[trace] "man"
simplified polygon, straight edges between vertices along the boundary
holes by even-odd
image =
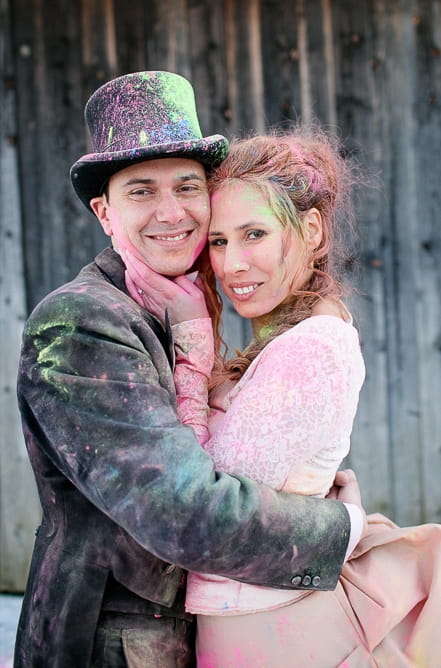
[[[37,536],[18,632],[14,666],[56,668],[194,666],[192,619],[184,610],[184,569],[216,573],[252,583],[285,588],[334,589],[347,551],[350,525],[347,507],[337,502],[284,495],[246,479],[215,472],[211,460],[199,446],[192,429],[178,424],[172,372],[173,348],[170,332],[130,297],[124,279],[125,267],[119,254],[108,247],[71,282],[47,296],[34,310],[25,327],[18,383],[18,393],[25,437],[43,508],[43,520]],[[114,225],[155,271],[174,277],[191,269],[205,242],[210,213],[204,170],[220,162],[228,150],[227,140],[221,136],[201,137],[192,88],[184,78],[165,72],[143,72],[117,78],[96,91],[85,108],[95,151],[79,159],[70,170],[74,188],[85,205],[97,215],[107,235],[114,236]]]

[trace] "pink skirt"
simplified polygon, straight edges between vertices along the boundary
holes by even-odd
[[[220,616],[198,615],[197,654],[200,668],[441,668],[441,525],[428,524],[410,528],[399,528],[384,516],[377,514],[369,516],[368,531],[344,567],[337,588],[331,592],[309,592],[296,602],[274,610],[242,615]]]

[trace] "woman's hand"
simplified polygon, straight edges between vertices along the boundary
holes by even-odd
[[[164,322],[166,308],[172,325],[189,320],[200,318],[209,317],[201,281],[193,275],[187,275],[179,276],[173,279],[164,276],[154,271],[143,262],[126,250],[121,249],[121,255],[126,265],[126,272],[125,276],[127,289],[134,300],[141,306]]]
[[[367,521],[365,509],[362,504],[361,493],[360,488],[355,473],[352,469],[345,469],[336,472],[333,486],[328,493],[327,498],[335,499],[341,502],[355,505],[361,510],[363,525],[362,536],[367,529]]]
[[[352,469],[344,469],[336,472],[333,486],[326,497],[336,499],[342,502],[355,504],[362,508],[361,494],[358,482],[355,473]]]

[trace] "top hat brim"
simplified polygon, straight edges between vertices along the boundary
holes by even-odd
[[[71,166],[70,174],[74,190],[86,207],[90,210],[90,200],[102,194],[103,188],[110,177],[117,172],[136,163],[152,159],[171,157],[179,157],[191,159],[198,161],[208,169],[215,167],[227,156],[229,144],[227,139],[221,135],[213,135],[201,139],[173,142],[136,148],[122,151],[103,153],[92,153],[84,155]]]

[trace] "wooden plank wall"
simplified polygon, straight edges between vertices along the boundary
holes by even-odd
[[[70,278],[107,243],[99,228],[72,193],[68,177],[69,166],[89,148],[82,115],[89,93],[106,80],[126,72],[147,69],[167,69],[189,76],[195,87],[203,132],[219,132],[229,136],[301,119],[307,122],[316,119],[340,133],[348,153],[356,156],[369,177],[369,187],[357,189],[359,263],[349,276],[357,290],[350,300],[361,334],[367,370],[349,461],[358,473],[367,509],[383,511],[402,524],[441,520],[441,344],[440,170],[441,138],[441,0],[132,0],[0,0],[0,19],[5,38],[0,44],[1,97],[0,192],[1,269],[0,274],[1,371],[2,375],[0,440],[1,519],[0,590],[21,588],[38,511],[23,452],[13,391],[19,334],[24,316],[44,294]],[[250,329],[227,308],[226,331],[230,346],[242,345]]]
[[[20,201],[20,182],[18,164],[16,109],[16,96],[10,37],[10,17],[5,0],[0,0],[0,23],[5,29],[5,39],[0,41],[0,125],[1,131],[0,154],[0,362],[1,375],[0,396],[0,590],[15,591],[23,586],[28,568],[35,530],[40,514],[35,487],[25,448],[16,404],[15,391],[20,339],[23,323],[27,313],[22,248],[22,213]]]

